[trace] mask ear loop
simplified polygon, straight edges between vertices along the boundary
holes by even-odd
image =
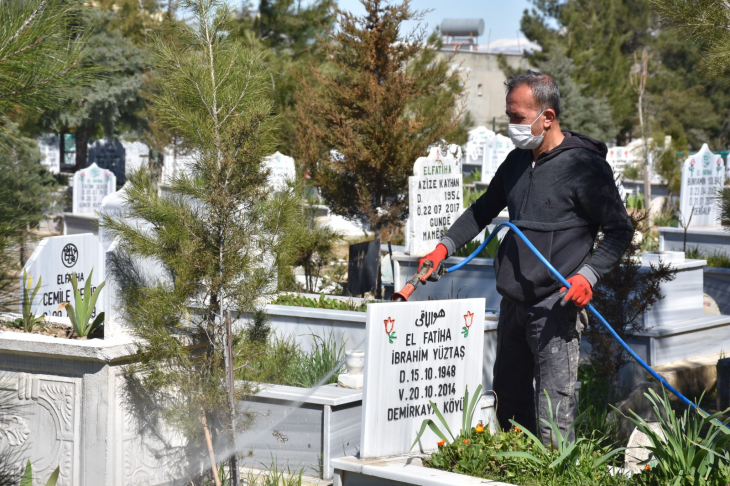
[[[538,116],[533,122],[530,126],[530,134],[531,132],[532,125],[537,122],[547,109],[546,107]],[[543,129],[543,132],[539,135],[535,136],[537,137],[540,137],[544,135],[545,129]]]

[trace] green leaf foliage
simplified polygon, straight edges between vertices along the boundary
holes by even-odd
[[[59,199],[56,191],[58,187],[54,178],[41,163],[40,151],[35,140],[22,136],[17,124],[7,121],[4,128],[14,140],[12,148],[6,150],[0,149],[0,293],[3,297],[0,302],[5,309],[16,311],[17,307],[17,293],[8,291],[8,286],[14,286],[17,281],[19,270],[30,255],[25,247],[35,238],[34,233],[43,219],[50,216]]]
[[[325,37],[323,47],[328,60],[326,64],[311,66],[308,76],[299,76],[300,86],[295,95],[297,118],[295,156],[309,169],[333,213],[370,222],[371,229],[377,233],[404,220],[408,213],[407,182],[415,160],[427,154],[427,147],[442,140],[460,142],[464,131],[459,119],[465,107],[460,97],[463,90],[458,71],[446,60],[440,60],[435,51],[436,37],[428,38],[422,29],[403,35],[403,21],[421,19],[422,13],[413,10],[409,0],[393,3],[377,0],[363,0],[365,14],[360,17],[337,8],[336,12],[339,29]]]
[[[71,321],[75,334],[80,337],[85,337],[97,329],[104,321],[105,312],[100,312],[97,316],[95,307],[100,293],[106,282],[102,282],[96,287],[92,289],[91,285],[93,272],[93,268],[86,277],[84,288],[79,292],[76,273],[72,273],[71,280],[74,297],[74,304],[67,302],[60,305],[59,309],[65,308],[68,316]],[[93,317],[95,317],[91,323],[88,321]]]
[[[226,2],[214,0],[180,1],[180,7],[192,17],[189,22],[168,24],[168,29],[151,38],[156,79],[149,89],[150,109],[160,127],[177,138],[190,155],[191,162],[176,173],[167,186],[160,187],[155,174],[145,168],[129,175],[124,217],[101,215],[101,224],[118,243],[109,267],[121,291],[120,313],[138,340],[138,361],[128,369],[129,393],[136,397],[137,415],[149,421],[139,427],[171,427],[182,435],[185,450],[201,451],[205,446],[202,418],[222,429],[230,441],[245,423],[237,419],[236,400],[251,391],[250,385],[230,385],[226,371],[245,342],[239,319],[253,314],[275,295],[278,267],[291,263],[303,220],[300,190],[293,185],[274,193],[267,184],[268,172],[262,160],[275,151],[273,104],[269,76],[260,53],[230,34],[236,19]],[[231,342],[234,353],[227,356],[226,343]],[[258,339],[267,333],[259,328]]]
[[[33,312],[33,306],[36,296],[42,285],[42,278],[39,278],[35,287],[32,287],[32,275],[28,275],[24,268],[23,275],[21,309],[22,317],[16,320],[16,324],[27,332],[31,332],[37,327],[42,327],[45,325],[44,316],[36,316]]]
[[[22,114],[36,114],[45,109],[60,106],[67,90],[74,86],[85,84],[91,72],[83,66],[88,53],[87,41],[88,31],[76,22],[82,2],[61,0],[43,0],[9,1],[0,1],[0,118]],[[6,122],[0,123],[0,149],[6,151],[15,139],[8,131]]]

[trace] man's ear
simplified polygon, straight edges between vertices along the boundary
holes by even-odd
[[[556,115],[554,110],[550,108],[547,108],[544,113],[545,119],[543,125],[545,129],[550,128],[552,124],[556,121]]]

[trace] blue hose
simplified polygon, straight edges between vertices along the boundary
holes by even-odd
[[[560,282],[567,288],[572,287],[569,283],[535,247],[516,225],[510,222],[505,222],[498,225],[478,248],[470,255],[461,262],[447,269],[445,273],[451,273],[461,268],[467,264],[486,247],[489,242],[496,236],[502,227],[508,227],[518,235],[528,247]],[[586,307],[604,326],[613,337],[640,365],[670,391],[686,404],[706,416],[710,415],[701,409],[673,387],[637,355],[623,340],[595,308],[590,304]]]

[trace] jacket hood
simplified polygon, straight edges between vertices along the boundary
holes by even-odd
[[[546,161],[565,151],[580,148],[590,151],[598,155],[605,160],[608,151],[606,144],[598,140],[592,138],[586,135],[570,131],[561,131],[565,137],[562,143],[550,151],[542,154],[538,159],[538,163]]]

